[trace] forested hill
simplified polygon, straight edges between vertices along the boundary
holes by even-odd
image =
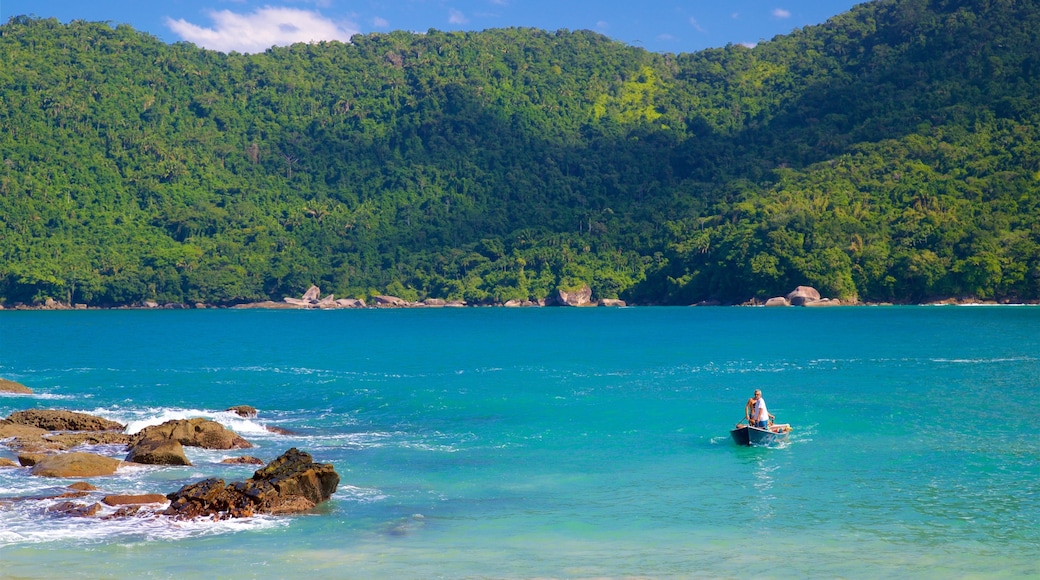
[[[556,289],[589,285],[597,298],[622,297],[636,303],[738,302],[785,293],[798,284],[812,284],[828,296],[873,301],[919,301],[948,296],[1020,301],[1040,299],[1040,21],[1040,0],[881,0],[751,48],[736,46],[678,55],[649,53],[587,31],[491,30],[477,33],[431,32],[357,35],[351,43],[302,44],[254,55],[220,54],[182,43],[168,45],[125,26],[15,16],[0,28],[0,304],[33,303],[49,297],[68,303],[115,305],[145,301],[227,304],[300,295],[311,283],[340,296],[439,297],[481,303],[543,298]]]

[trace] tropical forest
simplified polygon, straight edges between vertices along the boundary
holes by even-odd
[[[0,25],[0,307],[40,304],[46,300],[102,307],[155,303],[234,305],[301,295],[311,284],[342,297],[397,296],[410,301],[437,298],[477,305],[543,300],[555,292],[588,286],[594,297],[643,305],[736,304],[759,301],[805,284],[841,301],[915,303],[951,298],[1005,302],[1036,302],[1040,291],[1040,0],[874,0],[822,23],[749,46],[732,45],[686,54],[654,53],[584,30],[493,29],[477,32],[398,32],[357,35],[349,43],[327,42],[276,47],[259,54],[219,53],[185,43],[167,44],[125,25],[17,16]]]

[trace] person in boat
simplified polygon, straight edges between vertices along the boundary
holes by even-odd
[[[748,400],[745,410],[746,415],[749,425],[767,430],[775,417],[768,412],[766,404],[760,390],[756,389],[752,398]]]

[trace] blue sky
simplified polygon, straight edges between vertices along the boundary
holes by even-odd
[[[622,42],[659,52],[681,53],[738,43],[752,45],[803,26],[820,23],[859,4],[861,0],[419,0],[0,0],[0,23],[17,14],[57,18],[64,23],[73,20],[102,21],[128,24],[168,42],[187,41],[221,52],[260,52],[273,45],[323,40],[348,40],[353,34],[391,31],[466,30],[522,26],[554,31],[560,29],[596,31]]]

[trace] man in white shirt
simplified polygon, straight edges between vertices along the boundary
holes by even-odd
[[[768,429],[770,421],[773,417],[768,412],[764,398],[762,398],[760,390],[755,390],[753,398],[749,400],[746,406],[746,415],[750,425],[764,429]]]

